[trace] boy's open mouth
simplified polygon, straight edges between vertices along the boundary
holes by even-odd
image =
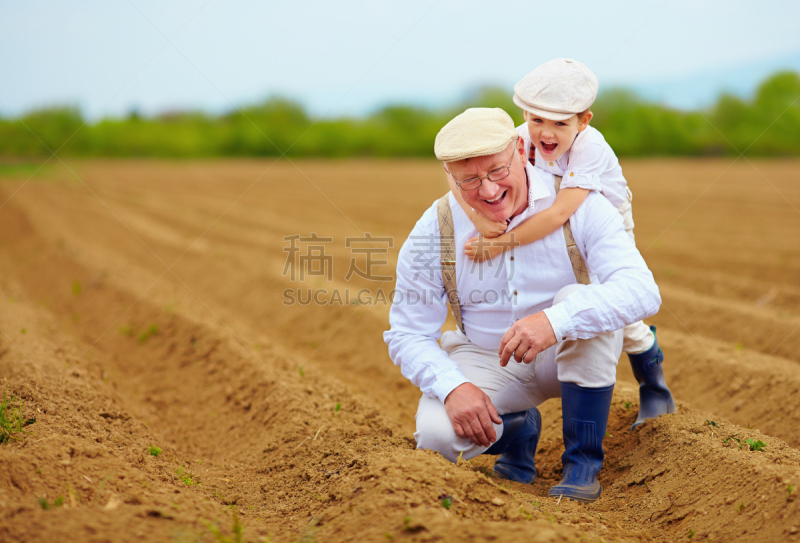
[[[556,143],[549,143],[542,141],[540,142],[543,148],[546,152],[551,153],[555,150],[558,144]]]
[[[490,205],[494,206],[499,205],[503,202],[505,197],[507,193],[507,189],[497,196],[492,200],[483,200],[489,205]]]

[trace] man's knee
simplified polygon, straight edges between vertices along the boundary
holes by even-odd
[[[444,407],[438,399],[422,396],[416,417],[416,431],[414,435],[418,449],[426,449],[436,451],[455,464],[460,455],[463,459],[470,459],[484,452],[486,448],[472,443],[469,439],[458,437]],[[502,435],[502,425],[494,425],[498,438]]]
[[[455,462],[455,458],[450,458],[454,449],[454,445],[458,438],[454,431],[449,419],[445,422],[428,419],[419,420],[418,418],[416,431],[414,435],[417,444],[417,448],[437,451],[450,460]]]
[[[572,340],[560,342],[556,347],[556,359],[558,370],[558,379],[562,382],[571,382],[586,387],[597,387],[608,386],[616,382],[616,364],[621,353],[622,343],[622,330],[600,334],[593,338],[585,340]],[[554,298],[553,305],[561,302],[576,290],[586,287],[580,284],[571,284],[560,289]]]

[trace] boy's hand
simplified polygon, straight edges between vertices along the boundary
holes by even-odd
[[[475,236],[469,240],[465,245],[465,255],[476,262],[482,262],[489,260],[502,253],[502,247],[497,245],[490,241],[486,241],[482,236]]]
[[[486,238],[493,238],[502,235],[507,230],[507,224],[502,221],[496,221],[488,219],[476,212],[472,212],[469,217],[478,231]]]

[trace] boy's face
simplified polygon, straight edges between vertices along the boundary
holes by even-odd
[[[524,115],[532,142],[543,158],[549,161],[555,161],[569,149],[578,133],[584,130],[588,125],[593,113],[588,112],[580,118],[577,114],[563,121],[552,121],[525,111]]]

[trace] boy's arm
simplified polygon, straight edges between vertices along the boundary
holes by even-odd
[[[505,223],[488,219],[473,210],[464,200],[460,193],[460,190],[455,183],[450,175],[446,175],[451,191],[462,208],[478,231],[485,237],[490,238],[494,238],[504,233],[507,227]]]
[[[590,191],[586,189],[576,188],[565,188],[560,190],[552,206],[528,219],[519,225],[511,232],[501,235],[491,242],[482,242],[476,238],[470,238],[465,247],[465,252],[467,256],[479,262],[490,259],[507,250],[523,245],[529,244],[545,237],[564,225],[580,206],[586,198]]]

